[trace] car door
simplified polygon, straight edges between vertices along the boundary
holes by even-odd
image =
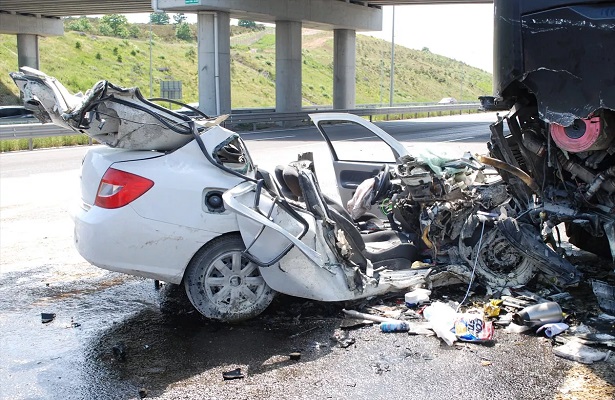
[[[385,164],[395,164],[398,158],[408,154],[407,149],[399,142],[383,130],[372,123],[358,116],[344,113],[321,113],[317,114],[310,114],[310,117],[327,143],[330,151],[339,194],[343,205],[347,204],[360,184],[365,180],[375,176],[381,170]]]

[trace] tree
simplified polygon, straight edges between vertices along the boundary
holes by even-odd
[[[188,23],[183,22],[176,24],[176,37],[181,40],[188,41],[192,40],[192,32]]]
[[[180,25],[180,24],[184,23],[187,18],[183,13],[177,13],[179,14],[175,14],[173,17],[174,20],[176,25]]]
[[[67,24],[66,28],[67,30],[83,32],[91,32],[93,28],[92,25],[89,20],[85,17],[81,17],[79,18],[71,21]]]
[[[170,20],[170,19],[169,15],[165,12],[157,12],[159,13],[154,13],[150,14],[150,22],[153,24],[160,25],[164,25],[169,24]]]
[[[110,14],[102,17],[100,22],[99,29],[101,33],[110,31],[114,37],[115,36],[125,38],[129,36],[128,29],[128,24],[126,16],[117,14]],[[106,26],[108,30],[104,28]]]
[[[246,20],[239,20],[238,23],[238,25],[246,28],[254,29],[256,28],[256,24],[254,21]]]

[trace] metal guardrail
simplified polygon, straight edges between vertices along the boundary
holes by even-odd
[[[351,113],[361,116],[369,116],[371,121],[374,115],[406,115],[424,113],[430,114],[436,112],[440,113],[473,110],[478,110],[480,103],[476,103],[448,104],[435,104],[415,106],[407,106],[346,109],[348,110],[314,109],[308,108],[298,112],[283,113],[269,112],[260,112],[256,113],[248,112],[231,113],[230,117],[224,122],[225,126],[237,126],[243,124],[250,124],[254,130],[257,124],[273,124],[278,122],[305,121],[309,120],[308,114],[314,113],[333,112]],[[30,139],[59,136],[78,135],[75,131],[50,124],[31,123],[33,124],[0,125],[0,140]]]
[[[281,113],[272,112],[268,113],[232,113],[228,119],[224,122],[224,126],[229,127],[234,127],[243,124],[250,124],[253,131],[256,130],[257,124],[273,124],[279,122],[300,122],[304,121],[309,122],[309,114],[331,112],[349,113],[361,116],[368,116],[371,122],[374,115],[403,115],[417,114],[421,113],[430,116],[431,113],[453,112],[479,109],[480,103],[475,103],[447,104],[433,104],[413,106],[380,107],[374,108],[337,109],[325,108],[318,109],[312,108],[306,108],[299,112]]]

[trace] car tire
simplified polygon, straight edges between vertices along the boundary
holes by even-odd
[[[203,315],[208,318],[229,322],[235,322],[249,319],[258,315],[266,309],[274,298],[275,291],[269,287],[261,276],[258,265],[247,258],[244,253],[245,246],[239,234],[230,234],[214,239],[199,250],[188,265],[184,278],[184,284],[187,295],[193,306]]]

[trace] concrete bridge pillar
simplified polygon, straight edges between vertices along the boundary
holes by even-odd
[[[302,54],[301,50],[302,40],[301,33],[302,23],[293,21],[276,21],[276,112],[297,112],[301,110],[302,104]]]
[[[25,66],[37,69],[39,69],[39,57],[38,36],[35,34],[17,34],[18,67],[22,67]]]
[[[333,92],[333,109],[351,109],[355,107],[356,48],[356,31],[349,29],[334,29],[334,69]]]
[[[199,12],[197,17],[198,65],[199,109],[208,115],[214,115],[227,114],[231,112],[230,43],[230,14],[226,12]]]

